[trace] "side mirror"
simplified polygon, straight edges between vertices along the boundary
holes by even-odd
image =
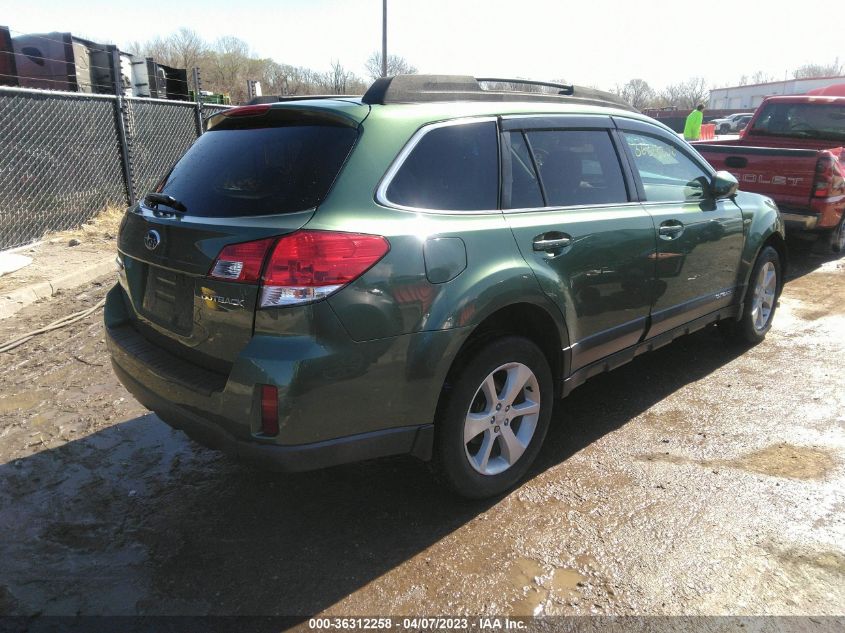
[[[730,172],[724,171],[718,171],[713,177],[710,183],[710,189],[712,196],[716,199],[730,198],[737,193],[739,184],[736,178]]]

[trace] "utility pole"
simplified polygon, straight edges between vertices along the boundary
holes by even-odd
[[[383,18],[382,43],[381,76],[386,78],[387,74],[387,0],[383,0]]]

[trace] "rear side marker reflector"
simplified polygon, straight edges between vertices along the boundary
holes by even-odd
[[[270,385],[261,385],[261,433],[268,436],[277,436],[279,431],[278,416],[278,392],[277,387]]]

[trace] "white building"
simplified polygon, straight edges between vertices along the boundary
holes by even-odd
[[[804,94],[811,90],[837,84],[845,84],[845,76],[802,79],[795,79],[784,81],[720,88],[711,90],[708,105],[708,109],[746,109],[750,111],[754,109],[760,104],[764,97],[775,95],[787,95]]]

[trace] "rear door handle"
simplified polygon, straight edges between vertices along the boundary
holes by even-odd
[[[562,236],[552,238],[544,236],[539,236],[533,240],[533,251],[552,251],[562,249],[571,245],[572,241],[571,237],[567,235],[560,235]]]
[[[658,229],[658,233],[661,238],[665,240],[670,240],[675,239],[683,233],[684,229],[684,225],[680,222],[676,220],[668,220],[660,224]]]

